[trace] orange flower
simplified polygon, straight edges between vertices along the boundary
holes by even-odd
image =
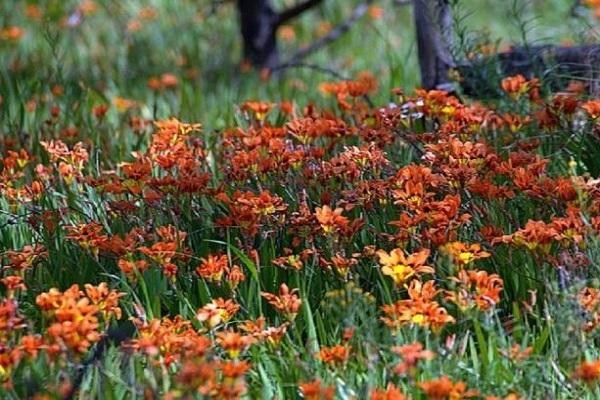
[[[337,254],[331,258],[331,264],[333,268],[343,279],[347,279],[348,275],[353,267],[358,264],[358,260],[352,257],[346,258],[338,254]]]
[[[43,245],[36,244],[34,245],[26,245],[19,251],[9,250],[5,253],[9,260],[9,264],[4,268],[13,269],[19,272],[32,268],[34,264],[38,262],[40,258],[45,258],[48,256],[48,252]]]
[[[175,88],[178,84],[179,82],[177,77],[173,74],[167,73],[165,73],[161,75],[161,82],[162,86],[168,89],[170,89]]]
[[[252,112],[255,119],[259,121],[263,121],[266,117],[266,116],[275,105],[275,104],[268,102],[247,101],[241,106],[241,110],[247,112]]]
[[[584,326],[584,331],[589,332],[600,326],[600,290],[590,287],[584,287],[578,294],[577,298],[580,306],[585,310],[587,317]]]
[[[506,357],[514,362],[520,362],[530,357],[533,352],[533,347],[529,346],[523,349],[520,345],[515,344],[507,350],[501,350],[501,353]]]
[[[196,319],[202,323],[206,323],[210,329],[211,329],[222,323],[226,323],[236,314],[240,307],[238,304],[231,300],[225,300],[221,298],[218,298],[207,304],[197,311],[196,315]]]
[[[97,306],[105,321],[109,319],[113,316],[117,319],[121,319],[122,313],[121,308],[118,306],[120,298],[126,295],[126,293],[113,290],[109,290],[108,286],[106,282],[102,282],[97,287],[90,284],[84,284],[85,292],[91,303]]]
[[[462,268],[476,260],[491,257],[490,253],[482,250],[480,244],[476,243],[470,244],[459,242],[451,242],[443,246],[442,250],[451,256],[456,265]]]
[[[293,26],[289,25],[282,25],[277,32],[278,36],[282,41],[290,43],[294,42],[296,38],[296,34],[294,29]]]
[[[76,283],[63,293],[54,288],[48,292],[37,295],[36,304],[50,315],[54,322],[48,327],[47,332],[53,341],[65,350],[70,349],[83,354],[96,342],[101,338],[98,314],[104,314],[104,318],[109,318],[110,314],[120,314],[120,309],[115,305],[120,294],[110,291],[102,283],[98,288],[87,284],[86,290],[91,298],[84,295]],[[100,301],[101,297],[107,300],[106,304]]]
[[[15,275],[10,275],[12,276],[7,276],[1,279],[0,278],[0,282],[7,288],[8,292],[8,297],[11,298],[13,297],[16,290],[27,290],[26,286],[22,277]]]
[[[527,91],[527,81],[524,76],[519,74],[519,75],[509,77],[502,79],[501,86],[504,91],[510,94],[518,94]]]
[[[143,246],[136,249],[143,254],[150,258],[158,264],[163,265],[170,263],[172,259],[176,254],[177,247],[177,243],[173,241],[174,242],[159,242],[155,243],[150,247]]]
[[[600,0],[583,0],[583,4],[588,7],[592,8],[596,8],[600,7]]]
[[[592,119],[597,119],[600,115],[600,99],[594,99],[588,101],[581,106],[589,115]]]
[[[503,280],[496,274],[489,274],[485,271],[475,270],[468,271],[463,269],[459,271],[458,276],[450,279],[460,285],[453,291],[446,291],[446,299],[456,304],[460,309],[464,311],[472,307],[477,307],[479,310],[486,311],[494,307],[500,300],[500,294],[503,289]]]
[[[82,142],[78,142],[70,150],[66,144],[59,140],[52,140],[48,142],[44,141],[39,142],[49,155],[51,162],[55,163],[60,174],[69,185],[74,179],[82,176],[82,170],[89,159],[89,155]]]
[[[398,329],[406,325],[414,325],[426,327],[431,327],[435,330],[439,330],[446,324],[454,322],[454,318],[448,314],[446,309],[442,307],[433,299],[440,291],[436,289],[433,281],[429,281],[424,284],[417,280],[412,280],[408,289],[409,299],[405,300],[400,300],[393,304],[383,305],[382,309],[387,316],[380,318],[389,328]]]
[[[457,400],[475,397],[479,395],[478,391],[474,390],[467,390],[467,387],[465,383],[461,381],[454,383],[446,376],[439,378],[440,379],[421,382],[418,386],[424,391],[428,399],[433,400]]]
[[[402,375],[408,373],[412,373],[420,360],[429,360],[435,357],[435,353],[422,347],[424,346],[419,342],[415,342],[407,345],[392,347],[392,351],[397,354],[402,358],[403,362],[397,365],[394,370],[397,373]]]
[[[176,377],[177,382],[182,385],[193,390],[197,390],[201,394],[206,395],[216,390],[217,384],[216,380],[217,376],[217,366],[212,362],[201,362],[192,359],[184,362]]]
[[[532,251],[538,250],[543,253],[547,253],[550,251],[550,247],[553,241],[560,238],[559,234],[551,224],[547,224],[543,221],[538,221],[528,220],[524,228],[520,229],[512,235],[505,235],[492,241],[493,244],[502,242],[503,243],[513,243],[518,246],[522,246]]]
[[[17,26],[10,26],[0,30],[0,39],[4,39],[3,40],[16,42],[21,39],[24,35],[25,34],[25,30],[24,29]]]
[[[537,100],[539,97],[539,79],[532,79],[527,81],[524,76],[520,75],[515,75],[517,76],[508,77],[502,80],[501,85],[502,89],[508,94],[512,97],[517,99],[527,92],[532,100]]]
[[[493,396],[489,396],[485,397],[485,400],[525,400],[525,397],[523,397],[517,394],[513,393],[511,393],[504,397]]]
[[[26,325],[18,309],[18,302],[14,299],[2,299],[0,302],[0,338],[4,344],[8,341],[6,339],[16,331],[25,327]]]
[[[389,254],[381,249],[377,253],[379,258],[379,262],[382,266],[382,273],[387,276],[391,277],[397,286],[401,286],[406,283],[411,279],[422,274],[431,274],[435,272],[433,268],[424,264],[430,253],[429,249],[424,249],[405,257],[403,250],[399,249],[394,249]]]
[[[236,361],[219,362],[219,366],[221,370],[222,380],[218,386],[216,392],[216,398],[227,399],[240,399],[246,394],[247,390],[246,384],[244,378],[244,376],[251,367],[250,363],[246,361]]]
[[[138,103],[136,101],[116,96],[117,97],[113,97],[112,101],[114,105],[118,112],[124,113],[130,109],[138,107]]]
[[[391,383],[389,383],[386,389],[376,389],[372,391],[370,396],[371,400],[405,400],[409,399],[401,392],[401,390]]]
[[[235,265],[228,271],[226,279],[233,291],[238,286],[240,282],[245,281],[246,277],[244,273],[240,267],[236,265]]]
[[[230,216],[218,219],[217,224],[223,226],[234,226],[239,227],[246,231],[251,235],[256,235],[260,224],[267,221],[278,222],[282,221],[284,217],[283,213],[288,207],[279,196],[273,195],[268,191],[262,191],[258,196],[251,192],[243,192],[236,191],[231,198],[224,193],[219,194],[219,200],[223,201],[228,206]]]
[[[138,337],[130,341],[126,346],[132,350],[141,352],[149,356],[154,357],[161,356],[162,360],[159,358],[155,359],[157,364],[165,363],[167,367],[173,363],[179,361],[183,358],[203,358],[210,348],[212,343],[210,339],[198,333],[190,321],[185,320],[179,316],[172,319],[166,317],[161,319],[153,319],[147,322],[137,319],[132,320],[138,329]]]
[[[345,364],[349,357],[350,353],[350,347],[346,345],[338,345],[330,347],[322,347],[318,354],[318,359],[325,363],[335,365],[341,365]]]
[[[261,317],[254,321],[250,320],[246,321],[239,326],[240,329],[247,333],[252,335],[256,339],[260,341],[265,341],[272,345],[277,346],[287,331],[289,323],[287,322],[277,327],[271,327],[265,328],[265,317]]]
[[[141,260],[131,261],[120,258],[117,264],[119,268],[131,281],[135,282],[137,278],[136,273],[142,274],[149,266],[145,260]]]
[[[384,15],[384,10],[382,7],[376,6],[370,6],[368,10],[369,15],[371,19],[376,20],[381,19]]]
[[[333,400],[335,393],[335,388],[332,386],[323,386],[320,380],[316,379],[316,380],[310,382],[302,383],[299,386],[301,392],[304,399],[309,400]]]
[[[200,276],[211,281],[216,282],[220,282],[222,278],[223,273],[229,271],[228,265],[229,261],[227,255],[223,255],[217,256],[209,255],[208,258],[201,258],[201,264],[196,269],[196,273]]]
[[[584,381],[586,384],[591,385],[595,383],[600,377],[600,360],[593,360],[595,361],[588,362],[584,361],[577,367],[573,373],[573,378]]]
[[[242,352],[246,350],[255,340],[250,336],[243,336],[236,332],[227,330],[227,331],[218,332],[216,335],[217,336],[216,343],[227,352],[230,358],[238,358]]]
[[[377,89],[377,82],[375,77],[369,72],[361,72],[356,80],[351,80],[339,82],[325,82],[319,85],[319,88],[323,93],[335,95],[340,109],[345,110],[352,110],[353,105],[346,100],[348,96],[355,98],[363,96]]]
[[[321,208],[317,207],[315,211],[315,215],[323,230],[327,234],[331,234],[336,230],[343,229],[347,225],[349,221],[347,217],[342,216],[343,208],[337,208],[333,210],[328,206],[326,205]]]
[[[238,379],[242,377],[251,367],[250,363],[246,361],[226,361],[220,363],[221,372],[225,378],[229,378]]]
[[[36,358],[40,350],[42,350],[44,346],[44,342],[43,338],[39,335],[26,335],[21,337],[20,344],[20,349],[27,354],[30,358]]]
[[[287,285],[284,283],[280,286],[278,295],[266,292],[261,292],[261,296],[266,299],[268,303],[275,307],[278,311],[282,313],[287,320],[292,321],[296,318],[296,316],[299,311],[302,301],[296,294],[299,289],[294,289],[290,291]]]

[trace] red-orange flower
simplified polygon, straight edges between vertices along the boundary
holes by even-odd
[[[440,249],[450,255],[456,265],[462,268],[476,260],[491,257],[490,253],[482,250],[480,244],[476,243],[469,244],[461,242],[449,242]]]
[[[478,396],[479,392],[476,390],[468,390],[466,384],[461,381],[455,383],[446,376],[439,378],[440,379],[421,382],[418,386],[424,391],[428,399],[433,400],[457,400],[470,398]]]
[[[386,389],[376,389],[371,392],[370,400],[406,400],[409,398],[404,395],[400,389],[393,384],[389,383]]]
[[[290,321],[294,320],[299,311],[302,301],[297,295],[298,289],[294,289],[290,291],[287,285],[284,283],[280,286],[278,295],[266,292],[261,292],[261,296],[267,300],[270,304],[283,314],[286,319]]]
[[[238,358],[242,352],[246,350],[254,341],[253,336],[244,336],[234,331],[227,330],[216,333],[216,343],[222,348],[226,351],[230,358]]]
[[[330,234],[337,230],[342,229],[347,225],[349,221],[347,217],[342,216],[343,208],[337,208],[333,210],[328,206],[326,205],[321,208],[317,207],[315,211],[315,215],[323,230],[326,234]]]
[[[498,274],[489,274],[485,271],[477,270],[468,270],[459,270],[457,277],[450,278],[459,285],[454,290],[446,291],[446,299],[456,304],[462,311],[475,307],[482,311],[486,311],[494,307],[500,300],[500,294],[503,289],[503,281]]]
[[[200,276],[210,281],[216,282],[220,282],[223,274],[229,271],[228,265],[229,261],[227,255],[220,255],[218,256],[210,255],[206,258],[202,258],[201,263],[196,269],[196,273]]]
[[[320,380],[316,379],[316,380],[309,382],[301,383],[299,386],[301,392],[304,399],[309,400],[333,400],[335,393],[335,388],[332,386],[323,386]]]
[[[336,345],[331,347],[322,347],[318,354],[318,358],[325,363],[335,365],[341,365],[345,364],[349,357],[351,348],[347,345]]]
[[[229,299],[225,300],[221,298],[218,298],[207,304],[197,311],[196,315],[196,319],[202,323],[206,323],[211,329],[220,324],[226,323],[236,314],[240,307],[240,305]]]
[[[578,366],[573,373],[573,378],[584,381],[588,385],[594,384],[600,377],[600,360],[589,361],[591,362],[584,361]]]
[[[394,371],[399,374],[404,374],[413,372],[420,360],[429,360],[435,357],[435,353],[427,349],[424,349],[423,345],[419,342],[415,342],[407,345],[392,347],[392,351],[397,354],[402,358],[402,362],[395,367]]]
[[[400,300],[393,304],[383,305],[382,309],[387,316],[381,318],[384,323],[391,328],[396,329],[406,325],[414,325],[426,327],[431,327],[435,330],[439,330],[446,324],[454,322],[454,318],[448,314],[446,309],[440,306],[437,301],[433,300],[440,291],[436,289],[433,281],[429,281],[424,284],[417,280],[412,280],[408,289],[409,299],[405,300]]]

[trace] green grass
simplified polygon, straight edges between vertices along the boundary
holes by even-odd
[[[400,87],[412,95],[419,82],[411,8],[383,3],[383,19],[363,18],[347,35],[305,60],[353,79],[369,70],[380,86],[368,94],[376,107],[369,109],[360,96],[348,99],[355,109],[343,110],[333,96],[322,93],[319,84],[337,80],[315,70],[294,68],[264,81],[258,71],[240,72],[240,43],[234,6],[230,1],[210,13],[210,1],[96,1],[94,9],[76,17],[76,7],[92,3],[54,0],[31,2],[7,0],[0,4],[0,253],[3,277],[21,277],[28,290],[10,288],[4,280],[0,308],[0,392],[1,398],[64,398],[72,387],[76,398],[226,398],[225,390],[244,389],[228,398],[301,398],[301,385],[318,379],[341,399],[369,399],[374,390],[394,385],[412,399],[432,398],[422,384],[446,376],[479,392],[474,397],[519,395],[523,398],[598,398],[595,379],[585,386],[575,372],[582,362],[599,359],[598,329],[582,330],[586,323],[597,325],[599,198],[595,177],[599,176],[598,123],[584,109],[588,96],[576,97],[576,113],[557,112],[557,121],[550,130],[539,125],[538,110],[553,110],[553,95],[544,91],[540,104],[506,95],[487,105],[486,114],[467,106],[442,107],[429,97],[422,119],[385,121],[383,109],[392,101],[408,106],[423,99],[397,97],[390,90]],[[456,15],[470,45],[594,39],[593,17],[569,18],[571,1],[485,1],[462,1]],[[437,329],[421,325],[420,313],[395,330],[385,326],[383,305],[408,304],[408,284],[395,285],[375,250],[416,252],[423,247],[431,252],[424,263],[436,271],[422,276],[444,292],[407,308],[412,312],[434,301],[455,319]],[[487,309],[460,309],[446,294],[459,294],[460,261],[450,257],[444,243],[478,244],[491,255],[462,267],[492,274],[504,282],[499,300]],[[280,44],[283,57],[315,39],[321,23],[340,23],[357,2],[328,1],[293,23],[295,41]],[[421,360],[405,374],[393,371],[404,361],[393,348],[418,341],[436,357]],[[504,235],[520,235],[529,220],[542,221],[557,232],[545,242],[536,235],[531,243],[499,239]],[[426,194],[419,200],[403,180],[412,165],[431,168],[435,177],[424,182]],[[302,303],[280,311],[261,294],[279,292],[283,282]],[[240,306],[236,313],[216,312],[219,322],[212,326],[199,317],[217,303],[219,298]],[[238,355],[229,351],[220,335],[231,330],[253,338]],[[227,257],[224,276],[199,273],[197,269],[209,255]],[[152,124],[171,117],[203,127],[184,134]],[[275,103],[265,120],[243,107],[247,99]],[[179,79],[176,87],[153,92],[147,81],[170,73]],[[496,122],[510,113],[533,119],[512,132]],[[338,345],[351,351],[343,361],[329,363],[317,354]],[[84,333],[69,337],[65,332],[90,318],[89,345],[78,351]],[[326,204],[348,219],[326,225],[316,209]],[[287,124],[302,123],[319,132],[308,142],[298,138]],[[86,312],[87,301],[95,302],[89,286],[104,282],[110,290]],[[223,377],[228,365],[244,361],[250,368],[236,379]],[[3,38],[9,25],[24,28],[24,36],[15,42]],[[506,194],[490,195],[476,189],[477,182],[495,185]],[[80,141],[90,156],[78,164],[72,148]],[[69,147],[63,152],[43,149],[49,140],[61,140]],[[120,319],[108,308],[110,294],[119,294]],[[42,255],[20,259],[30,245],[44,246]],[[128,273],[122,264],[145,261],[148,267]],[[34,334],[41,342],[28,352],[22,339]],[[312,106],[327,128],[321,129],[308,118]],[[11,152],[23,149],[33,158],[25,164]],[[130,109],[119,110],[117,97],[136,102]],[[263,339],[278,329],[285,329],[280,341]],[[152,253],[153,246],[174,243],[172,250]],[[249,334],[241,327],[262,322],[266,325]],[[106,116],[97,119],[93,109],[108,104]],[[32,17],[27,5],[38,4],[42,16]],[[281,101],[293,102],[293,115],[285,114]],[[63,294],[76,283],[85,294]],[[581,297],[587,287],[593,299],[586,307]],[[539,146],[518,148],[531,139],[539,139]],[[246,278],[238,282],[230,271],[240,271]],[[426,171],[421,170],[408,180],[420,181]],[[404,217],[424,217],[407,226]],[[82,168],[69,177],[64,167]],[[62,292],[47,302],[52,287]],[[512,347],[527,352],[522,356],[510,353]],[[486,236],[488,226],[501,230]],[[393,267],[414,262],[397,260]],[[451,196],[462,199],[455,208]],[[186,191],[198,179],[197,189]]]

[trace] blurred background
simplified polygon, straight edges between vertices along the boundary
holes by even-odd
[[[17,140],[31,140],[41,128],[39,124],[53,112],[67,113],[69,117],[60,121],[66,125],[55,127],[58,136],[80,138],[86,129],[94,130],[96,122],[89,110],[104,111],[103,127],[109,134],[125,124],[131,126],[133,116],[142,120],[175,116],[184,120],[201,121],[208,131],[227,127],[235,114],[235,105],[247,100],[292,100],[303,105],[310,101],[321,101],[314,93],[320,82],[335,80],[331,73],[304,68],[290,68],[270,78],[242,63],[242,47],[235,1],[211,0],[82,0],[53,0],[41,1],[3,0],[0,4],[0,134],[17,134]],[[419,82],[411,3],[400,0],[381,0],[372,3],[367,13],[342,37],[303,60],[336,72],[339,76],[351,78],[366,70],[377,76],[380,88],[373,101],[380,104],[391,99],[390,90],[399,86],[409,91]],[[598,38],[595,10],[572,0],[460,0],[454,10],[459,31],[470,50],[489,52],[522,43],[571,43],[594,42]],[[327,0],[279,29],[278,40],[283,58],[328,33],[332,28],[346,20],[361,0]],[[294,5],[295,0],[273,0],[277,10]]]

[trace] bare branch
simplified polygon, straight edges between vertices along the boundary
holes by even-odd
[[[300,68],[309,69],[326,74],[333,76],[336,79],[342,81],[347,81],[351,80],[350,78],[345,76],[333,69],[325,67],[315,64],[304,63],[300,62],[294,63],[287,63],[286,65],[282,65],[278,66],[271,71],[274,72],[280,71],[285,69]],[[374,108],[374,104],[370,97],[366,94],[362,96],[370,108]]]
[[[321,3],[324,0],[307,0],[279,13],[278,18],[276,25],[279,26],[296,17],[308,10]]]

